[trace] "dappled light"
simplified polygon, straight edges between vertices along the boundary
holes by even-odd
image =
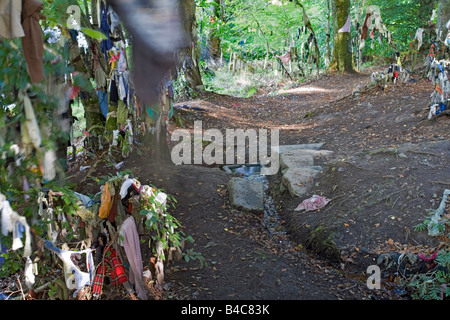
[[[288,89],[282,89],[277,92],[277,94],[300,94],[319,93],[332,93],[339,92],[339,89],[331,89],[316,87],[312,87],[307,86],[303,87],[300,87]]]

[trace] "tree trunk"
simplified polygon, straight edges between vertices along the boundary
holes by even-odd
[[[331,18],[330,11],[330,0],[327,0],[327,19],[326,38],[326,59],[325,63],[327,67],[330,63],[331,58],[330,43],[330,37],[331,27],[330,22]]]
[[[350,13],[350,0],[332,0],[333,25],[334,43],[331,65],[330,63],[329,69],[336,71],[352,72],[354,71],[352,55],[352,47],[351,32],[339,32],[338,30],[342,28],[346,23]]]
[[[444,40],[448,32],[447,26],[446,26],[448,21],[450,20],[450,1],[448,0],[439,0],[437,18],[436,29],[441,40]]]
[[[208,38],[208,45],[210,56],[212,59],[216,60],[216,61],[220,59],[220,45],[221,41],[219,36],[218,35],[216,28],[212,27],[210,31]],[[212,17],[214,20],[218,20],[220,18],[221,14],[221,7],[220,0],[213,0],[212,3],[211,7],[212,11],[213,12]]]
[[[197,26],[195,12],[196,14],[196,7],[195,0],[184,0],[180,2],[180,14],[183,18],[184,31],[186,35],[188,46],[180,52],[181,63],[184,69],[185,75],[191,89],[197,90],[197,87],[203,85],[199,68],[200,48],[197,42]]]

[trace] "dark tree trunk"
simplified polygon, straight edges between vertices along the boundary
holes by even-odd
[[[212,59],[216,60],[220,59],[220,46],[221,40],[215,28],[212,28],[208,37],[208,45],[210,56]],[[213,0],[213,4],[212,4],[211,8],[213,12],[212,17],[216,20],[220,19],[221,15],[221,7],[220,0]]]
[[[331,20],[331,16],[330,12],[331,10],[330,5],[331,7],[330,0],[327,0],[327,20],[326,39],[326,63],[328,66],[331,60],[330,40],[331,25],[330,20]]]
[[[195,0],[182,0],[180,3],[180,14],[183,20],[184,30],[186,35],[188,46],[181,50],[180,55],[181,63],[184,69],[187,80],[191,89],[197,90],[198,87],[203,85],[199,68],[200,48],[197,42],[196,7]]]

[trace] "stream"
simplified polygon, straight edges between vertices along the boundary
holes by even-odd
[[[261,174],[261,166],[258,164],[244,164],[240,165],[225,166],[224,169],[227,172],[234,175],[245,179],[254,180],[262,182],[263,186],[264,198],[264,206],[263,217],[261,221],[263,227],[268,231],[271,236],[279,236],[280,239],[286,239],[286,232],[283,227],[274,202],[272,196],[268,195],[269,182],[266,176]]]

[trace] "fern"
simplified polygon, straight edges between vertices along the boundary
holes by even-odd
[[[450,252],[441,250],[435,260],[437,264],[433,272],[425,274],[415,275],[409,278],[408,286],[414,291],[411,295],[412,299],[431,300],[439,300],[450,297]]]
[[[426,229],[428,225],[431,221],[432,220],[427,219],[425,220],[421,223],[415,226],[414,225],[414,230],[417,231],[422,231],[426,230]]]

